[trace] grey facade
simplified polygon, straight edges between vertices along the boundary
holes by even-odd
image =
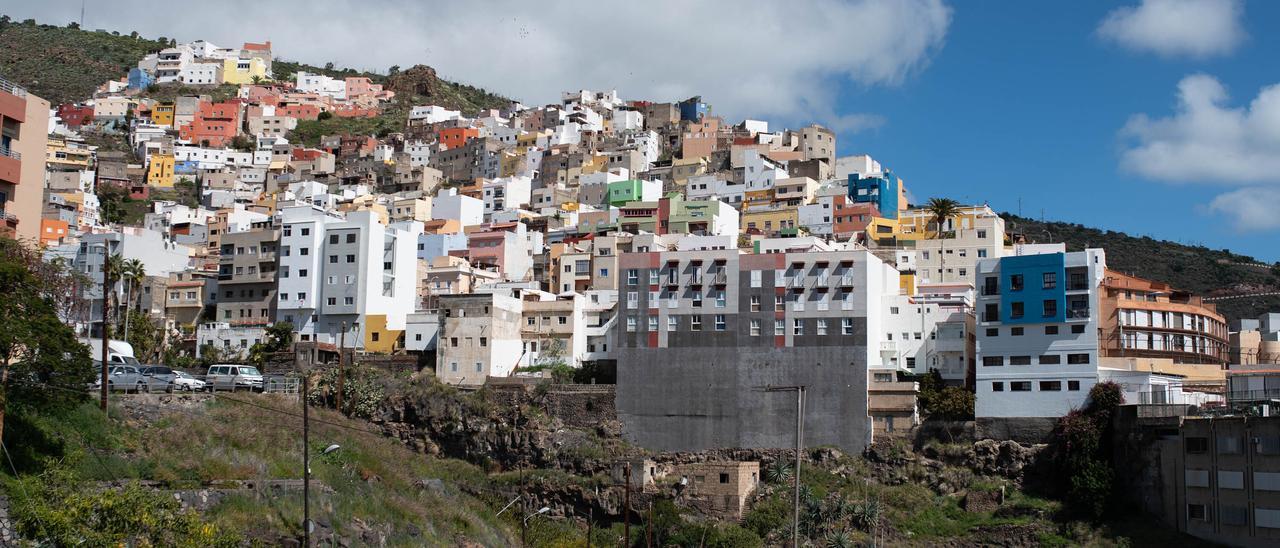
[[[806,445],[830,445],[861,452],[871,440],[871,424],[867,412],[868,294],[880,295],[883,263],[864,251],[745,255],[732,249],[652,253],[630,253],[620,256],[620,298],[616,332],[618,368],[618,411],[627,440],[653,450],[696,450],[727,447],[760,448],[790,447],[794,444],[796,404],[795,393],[764,392],[764,387],[804,385],[807,393],[804,416]]]
[[[236,325],[265,325],[274,322],[276,310],[276,283],[277,247],[279,240],[279,230],[268,221],[254,224],[249,231],[225,233],[221,240],[218,279],[218,294],[215,320]]]

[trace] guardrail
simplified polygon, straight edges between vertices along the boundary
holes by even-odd
[[[0,90],[11,94],[18,97],[24,97],[27,95],[27,91],[23,88],[12,82],[6,79],[0,78]]]
[[[21,160],[21,155],[19,152],[15,151],[8,147],[0,146],[0,156],[4,156],[12,158],[17,160]]]

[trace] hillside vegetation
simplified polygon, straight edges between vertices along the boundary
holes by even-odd
[[[53,104],[81,101],[90,98],[97,87],[107,80],[123,77],[145,54],[157,51],[169,45],[168,39],[163,37],[153,40],[140,37],[136,32],[129,35],[99,31],[84,31],[77,28],[40,25],[29,19],[23,22],[14,22],[4,15],[0,20],[0,75],[24,87],[34,94],[48,100]]]
[[[60,26],[41,24],[31,19],[19,22],[2,15],[0,25],[0,76],[12,81],[54,104],[82,101],[91,97],[97,87],[107,80],[121,78],[146,55],[170,46],[173,40],[165,37],[150,39],[139,36],[137,32],[125,35],[114,32],[81,30],[76,25]],[[398,89],[399,103],[426,101],[471,115],[480,110],[507,106],[509,99],[477,87],[435,78],[434,72],[425,67],[415,67],[403,73],[412,75],[413,69],[419,69],[428,81],[416,89]],[[291,80],[297,71],[323,74],[333,77],[363,76],[396,90],[398,68],[389,76],[330,65],[318,66],[276,58],[273,64],[274,75],[281,80]],[[148,93],[162,99],[185,93],[211,93],[207,88],[193,89],[178,86],[159,86]],[[407,111],[407,107],[394,113],[398,116]],[[342,125],[343,119],[329,125]],[[363,127],[353,127],[358,133]],[[282,52],[274,52],[280,58]],[[416,93],[427,90],[431,93]]]
[[[1108,268],[1150,279],[1166,282],[1176,288],[1190,291],[1205,297],[1237,295],[1280,291],[1280,269],[1275,265],[1256,266],[1260,261],[1252,257],[1234,253],[1229,250],[1218,250],[1145,237],[1136,237],[1120,232],[1091,228],[1077,224],[1058,222],[1044,222],[1003,213],[1007,232],[1024,234],[1028,242],[1064,242],[1070,252],[1088,247],[1105,248]],[[1216,303],[1219,311],[1229,319],[1250,318],[1269,311],[1280,310],[1280,297],[1273,296],[1223,300]]]

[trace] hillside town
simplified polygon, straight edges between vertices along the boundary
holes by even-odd
[[[912,194],[910,165],[889,165],[867,153],[840,155],[835,131],[818,124],[792,128],[716,114],[713,97],[627,97],[624,90],[564,91],[558,103],[463,111],[416,102],[390,133],[327,133],[314,142],[296,133],[301,122],[382,117],[403,96],[368,77],[281,71],[269,40],[232,47],[195,40],[154,52],[80,102],[55,105],[1,79],[0,211],[2,236],[38,243],[46,261],[64,263],[90,280],[76,292],[88,305],[64,320],[85,340],[128,339],[129,324],[155,326],[155,344],[138,350],[137,362],[170,366],[257,363],[265,371],[288,371],[295,359],[259,359],[274,329],[284,329],[319,362],[354,356],[398,360],[463,391],[590,370],[593,383],[616,384],[616,410],[626,442],[658,452],[795,446],[797,398],[803,399],[804,444],[860,453],[878,441],[908,435],[943,412],[928,406],[942,397],[960,403],[982,438],[1038,444],[1068,415],[1089,405],[1095,385],[1117,385],[1135,420],[1166,436],[1151,473],[1166,506],[1151,510],[1180,532],[1233,545],[1265,545],[1280,538],[1280,422],[1267,416],[1280,396],[1280,311],[1255,318],[1227,318],[1207,299],[1138,272],[1109,269],[1107,248],[1072,249],[1041,234],[1026,234],[988,205]]]

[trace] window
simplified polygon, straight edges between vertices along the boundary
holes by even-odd
[[[781,336],[785,335],[785,324],[784,320],[780,319],[776,319],[774,323],[774,336]]]
[[[1221,520],[1224,525],[1239,526],[1248,526],[1248,514],[1247,507],[1243,506],[1223,504],[1220,508],[1220,512]]]
[[[1085,353],[1078,353],[1076,354],[1068,354],[1067,359],[1067,363],[1073,365],[1082,365],[1090,363],[1089,354]]]
[[[762,286],[762,270],[754,270],[750,272],[750,287],[757,288]]]
[[[977,257],[980,258],[986,258],[987,256],[987,249],[983,249],[979,248],[981,249],[977,249]]]
[[[627,294],[627,308],[638,308],[638,292],[633,291],[629,291]]]
[[[1024,327],[1014,327],[1010,329],[1010,334],[1013,336],[1024,336]]]
[[[853,335],[853,318],[842,318],[841,323],[842,335]]]
[[[994,303],[987,303],[985,307],[981,321],[988,322],[999,321],[999,305]]]
[[[1056,272],[1046,272],[1042,274],[1042,285],[1043,289],[1052,289],[1056,287]]]
[[[534,317],[530,317],[528,318],[527,319],[527,325],[532,326],[536,325],[536,320]]]
[[[899,307],[890,307],[890,314],[895,314],[893,315],[899,314]]]
[[[913,357],[910,357],[906,358],[906,366],[909,368],[914,368],[916,363],[916,359]]]
[[[793,319],[793,335],[800,336],[804,334],[804,323],[802,319]]]
[[[337,234],[331,234],[329,237],[329,244],[338,244],[339,242],[339,235]]]
[[[999,328],[986,328],[985,332],[985,336],[990,337],[999,337]]]
[[[1072,325],[1071,328],[1073,334],[1080,334],[1084,333],[1085,329],[1085,325]]]
[[[1217,452],[1220,454],[1237,454],[1241,453],[1241,439],[1239,436],[1229,435],[1219,435],[1216,439]]]
[[[817,335],[827,335],[828,324],[826,319],[818,319],[816,322],[816,331]]]
[[[357,235],[353,233],[349,233],[348,235],[347,233],[345,240],[348,244],[357,242],[356,241],[356,237]]]
[[[668,316],[667,329],[668,332],[673,332],[677,330],[678,324],[678,317],[674,316]]]
[[[760,323],[758,319],[750,319],[750,336],[756,337],[760,335]]]
[[[1011,381],[1010,384],[1010,390],[1014,392],[1027,392],[1031,391],[1031,381]]]
[[[1061,391],[1062,387],[1061,381],[1039,381],[1039,390],[1043,392],[1044,391]]]
[[[1024,279],[1023,275],[1019,274],[1014,274],[1010,276],[1010,289],[1013,291],[1021,291],[1024,287]]]
[[[1080,382],[1076,380],[1068,381],[1068,391],[1080,391]]]
[[[1046,355],[1040,355],[1038,358],[1038,363],[1042,365],[1057,365],[1061,363],[1061,356],[1056,354],[1048,354]]]
[[[328,258],[329,263],[337,263],[338,261],[338,256],[336,255],[330,255]]]
[[[335,276],[328,276],[327,279],[327,284],[332,285],[337,283],[337,277]]]
[[[1024,315],[1024,302],[1011,302],[1011,312],[1010,317],[1015,319],[1018,318],[1022,318]]]
[[[1044,326],[1044,333],[1047,335],[1054,335],[1058,334],[1058,326]]]
[[[653,285],[659,283],[660,275],[658,269],[649,269],[648,276],[649,284]]]
[[[717,331],[726,331],[726,322],[725,315],[721,314],[714,315],[714,329]]]
[[[750,312],[759,312],[761,307],[760,298],[758,295],[752,295],[750,298]]]
[[[607,268],[603,268],[599,269],[599,276],[602,277],[607,277],[609,276],[609,272]]]
[[[692,307],[701,307],[703,303],[702,296],[702,291],[698,290],[691,291]]]
[[[774,311],[781,311],[785,310],[785,301],[784,296],[780,295],[776,295],[774,300],[775,304]]]
[[[349,306],[354,305],[354,297],[345,297],[344,300],[344,305],[345,305]]]
[[[637,285],[639,276],[637,269],[627,269],[627,285]]]
[[[349,263],[354,263],[355,261],[356,256],[353,254],[350,254],[346,255],[346,262]]]
[[[1208,517],[1207,506],[1203,504],[1187,504],[1187,515],[1189,520],[1208,521]]]
[[[1009,359],[1009,365],[1030,365],[1031,361],[1030,356],[1011,356]]]
[[[1208,439],[1204,437],[1187,437],[1185,440],[1185,449],[1186,453],[1196,454],[1199,453],[1204,453],[1208,451]]]
[[[290,294],[286,293],[281,293],[280,296],[280,300],[283,301],[287,301]]]
[[[557,321],[559,325],[567,325],[567,316],[557,316]]]
[[[985,239],[987,236],[987,231],[983,229],[978,229],[977,232],[977,238],[981,239]]]
[[[1004,392],[1004,383],[999,381],[993,381],[991,387],[993,392]]]
[[[1042,302],[1043,313],[1043,317],[1048,318],[1056,317],[1057,313],[1057,301],[1054,299],[1047,299]]]
[[[637,320],[634,316],[629,316],[626,320],[626,328],[628,332],[635,332],[637,329]]]
[[[327,304],[332,306],[336,305],[336,297],[331,297],[327,298]]]
[[[305,278],[308,277],[308,269],[299,269],[299,277]]]
[[[1003,356],[983,356],[983,366],[1004,366],[1004,360]]]
[[[715,303],[715,308],[726,308],[726,296],[725,291],[721,290],[716,292]]]
[[[691,331],[701,331],[702,321],[700,315],[694,315],[690,317],[691,319]]]
[[[308,256],[309,254],[309,248],[303,247],[301,248],[300,249],[300,255],[304,256]]]

